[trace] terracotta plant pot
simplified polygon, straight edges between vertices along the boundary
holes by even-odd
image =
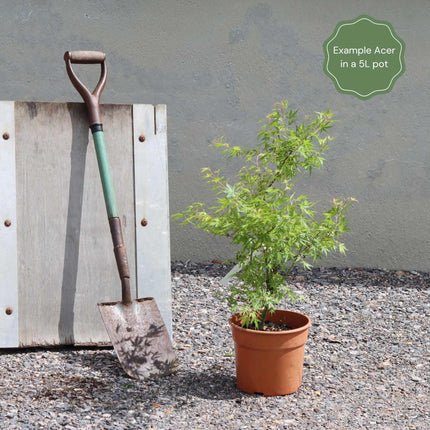
[[[293,329],[286,331],[259,331],[242,328],[238,322],[239,315],[235,314],[229,320],[232,331],[235,348],[237,383],[239,389],[248,393],[258,393],[268,396],[284,395],[294,393],[301,386],[305,346],[311,321],[307,316],[296,312],[281,310],[267,316],[266,320],[279,324],[285,324]]]

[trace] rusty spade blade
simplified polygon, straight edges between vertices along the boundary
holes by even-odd
[[[128,305],[121,302],[102,303],[98,305],[108,334],[121,364],[127,374],[134,378],[143,379],[154,376],[167,375],[174,372],[177,366],[176,357],[166,328],[157,305],[153,298],[144,298],[131,301]]]

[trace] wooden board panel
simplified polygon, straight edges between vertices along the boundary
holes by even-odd
[[[115,262],[92,138],[87,125],[85,105],[78,103],[64,104],[50,103],[15,102],[16,145],[18,242],[19,334],[20,346],[92,343],[104,343],[109,341],[96,305],[99,301],[114,301],[120,299],[120,284]],[[135,239],[132,120],[130,105],[102,105],[102,112],[107,150],[111,165],[113,179],[123,226],[124,237],[130,259],[131,274],[135,272]],[[132,282],[132,292],[137,291],[134,276]]]
[[[0,102],[0,227],[0,347],[17,347],[19,343],[18,322],[19,317],[18,298],[17,263],[17,234],[16,201],[15,151],[14,102]]]
[[[138,297],[154,297],[170,335],[172,336],[171,294],[170,261],[169,209],[168,190],[167,130],[166,119],[166,105],[156,105],[133,105],[133,119],[135,174],[136,226],[137,278]],[[147,226],[142,226],[142,219],[147,219]],[[141,136],[145,137],[144,142],[140,141]]]

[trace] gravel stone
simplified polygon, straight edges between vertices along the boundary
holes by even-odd
[[[296,304],[283,303],[281,307],[308,314],[312,320],[305,356],[303,383],[297,393],[282,397],[267,397],[242,393],[235,386],[234,348],[228,324],[229,312],[217,296],[224,288],[219,282],[232,266],[209,262],[197,264],[189,262],[172,262],[172,278],[174,343],[180,362],[177,374],[167,377],[136,381],[125,375],[111,348],[80,348],[68,347],[44,349],[0,350],[0,421],[5,429],[196,429],[417,429],[428,430],[430,420],[430,328],[430,274],[401,271],[317,268],[307,272],[296,270],[288,282],[306,299]]]

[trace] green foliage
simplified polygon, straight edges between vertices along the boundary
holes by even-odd
[[[264,122],[258,135],[258,144],[256,149],[246,149],[228,144],[222,139],[212,144],[230,158],[239,158],[244,162],[234,184],[217,172],[209,168],[202,169],[203,176],[217,194],[217,204],[208,208],[202,203],[195,203],[173,217],[183,219],[183,224],[191,224],[212,234],[229,237],[237,247],[236,260],[241,270],[234,275],[235,281],[230,284],[226,300],[232,312],[240,312],[242,326],[260,328],[268,312],[273,312],[280,301],[286,296],[293,301],[298,297],[288,286],[286,280],[292,269],[298,263],[307,268],[311,267],[311,263],[331,251],[345,252],[345,245],[338,239],[347,229],[346,211],[353,199],[334,199],[330,208],[321,214],[315,210],[315,202],[309,201],[305,195],[296,196],[293,191],[297,175],[321,168],[324,160],[323,155],[331,138],[327,132],[333,125],[332,112],[318,113],[297,125],[297,111],[288,110],[288,103],[284,101],[275,106]]]

